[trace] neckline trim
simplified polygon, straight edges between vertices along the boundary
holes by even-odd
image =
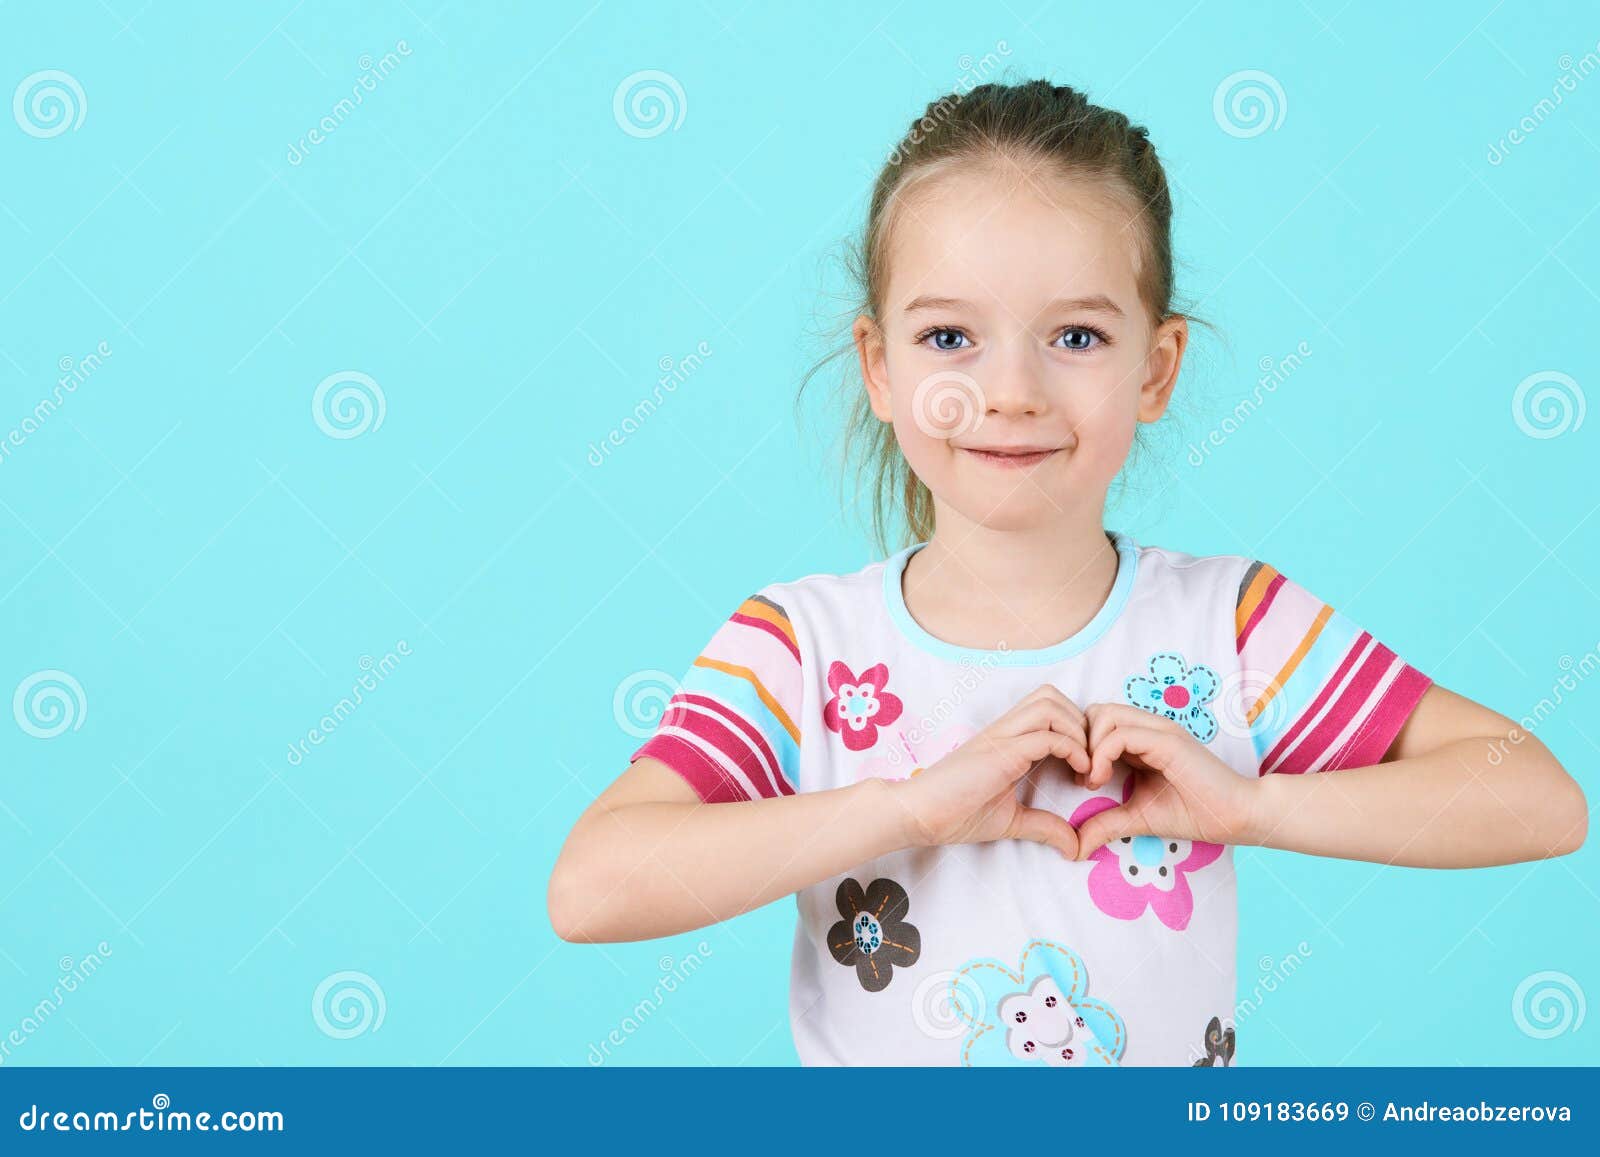
[[[905,603],[902,581],[905,568],[911,556],[928,545],[926,541],[912,544],[886,559],[884,567],[883,598],[891,620],[908,641],[923,650],[945,660],[1011,666],[1039,666],[1059,662],[1079,654],[1098,641],[1122,613],[1130,597],[1139,561],[1139,546],[1128,536],[1119,532],[1110,532],[1118,557],[1118,570],[1108,597],[1091,619],[1071,636],[1047,647],[1022,650],[992,650],[956,645],[934,636],[914,620]]]

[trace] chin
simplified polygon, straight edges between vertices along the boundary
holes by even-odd
[[[1013,532],[1034,530],[1060,520],[1062,514],[1078,504],[1074,496],[1051,495],[1047,498],[1035,489],[1026,494],[1021,492],[996,494],[991,496],[970,495],[949,504],[972,522],[992,530]]]

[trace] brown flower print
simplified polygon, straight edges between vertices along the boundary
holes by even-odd
[[[875,879],[864,891],[856,879],[846,878],[838,885],[836,904],[842,919],[831,927],[828,934],[828,946],[835,960],[842,965],[854,966],[860,983],[867,992],[880,992],[889,985],[895,967],[911,967],[920,956],[920,932],[915,926],[905,921],[909,908],[909,899],[904,888],[890,878]]]
[[[1208,1023],[1204,1034],[1205,1057],[1194,1062],[1193,1067],[1229,1067],[1235,1052],[1235,1029],[1231,1026],[1224,1031],[1220,1019],[1214,1015]]]

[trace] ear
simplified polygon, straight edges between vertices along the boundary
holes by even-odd
[[[1150,353],[1147,358],[1148,377],[1141,387],[1138,421],[1149,423],[1157,421],[1168,407],[1186,349],[1188,336],[1187,320],[1180,315],[1166,320],[1157,328]]]
[[[862,380],[868,394],[870,407],[876,417],[885,422],[893,421],[883,335],[881,330],[874,320],[864,314],[857,317],[852,327],[852,336],[859,358]]]

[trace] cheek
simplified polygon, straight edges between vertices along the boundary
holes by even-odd
[[[1073,425],[1085,450],[1093,455],[1124,456],[1132,444],[1139,412],[1138,367],[1109,368],[1101,381],[1086,383],[1074,394],[1073,401],[1075,412]]]
[[[930,434],[923,429],[914,412],[910,399],[896,397],[893,406],[893,423],[896,438],[903,456],[915,474],[930,486],[937,487],[952,455],[948,440]]]

